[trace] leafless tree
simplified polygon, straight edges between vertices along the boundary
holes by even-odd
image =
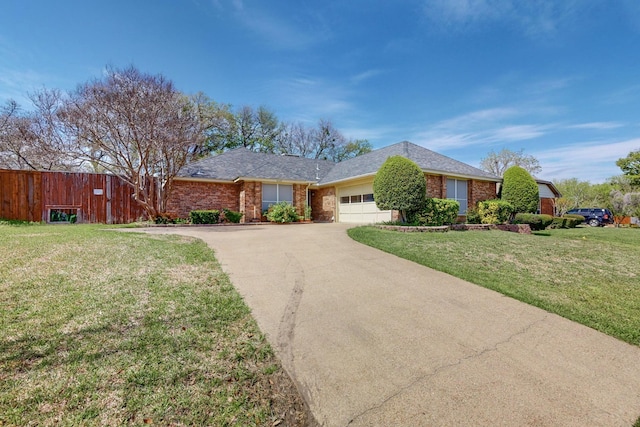
[[[132,186],[134,199],[141,204],[151,219],[165,210],[175,176],[191,157],[196,147],[202,144],[203,134],[198,112],[191,101],[175,89],[172,83],[162,76],[143,73],[133,67],[123,69],[108,69],[104,78],[91,81],[80,86],[62,101],[62,107],[55,112],[58,132],[66,136],[73,144],[70,150],[75,156],[120,177]]]
[[[516,152],[505,148],[498,152],[490,151],[486,157],[481,159],[480,166],[484,170],[498,176],[502,176],[507,169],[512,166],[519,166],[525,169],[532,175],[539,173],[542,169],[538,161],[534,156],[524,154],[524,148]]]
[[[11,169],[52,170],[74,170],[78,166],[68,162],[64,151],[58,151],[55,145],[49,144],[50,138],[40,138],[44,133],[45,124],[44,117],[37,113],[24,113],[14,101],[9,101],[0,114],[0,167]]]
[[[284,125],[280,134],[278,135],[276,147],[276,152],[282,154],[290,154],[302,157],[312,157],[314,153],[314,136],[313,129],[308,128],[303,124],[299,122]]]
[[[277,140],[276,152],[310,158],[331,160],[337,162],[369,152],[373,149],[367,140],[349,140],[341,133],[337,130],[329,120],[320,120],[316,128],[309,128],[301,123],[296,123],[285,125]]]

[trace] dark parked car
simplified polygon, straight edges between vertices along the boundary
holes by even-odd
[[[599,226],[603,226],[606,224],[610,224],[614,222],[613,214],[607,209],[603,208],[580,208],[578,209],[573,209],[567,212],[567,214],[578,215],[585,217],[585,221],[583,221],[593,227]]]

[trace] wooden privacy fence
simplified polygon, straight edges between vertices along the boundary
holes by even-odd
[[[104,174],[10,170],[0,170],[0,218],[14,220],[57,222],[104,223],[111,224],[133,222],[146,216],[145,212],[132,197],[133,191],[132,187],[117,176]]]

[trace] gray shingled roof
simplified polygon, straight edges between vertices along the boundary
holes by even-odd
[[[371,175],[375,174],[384,162],[391,156],[400,155],[408,158],[414,162],[424,171],[468,177],[476,177],[499,181],[500,178],[492,174],[466,164],[409,142],[403,141],[339,163],[321,180],[319,184],[328,184],[343,181],[354,177]]]
[[[318,178],[323,178],[336,163],[330,161],[310,159],[291,156],[254,152],[242,147],[209,157],[189,164],[181,170],[178,176],[229,181],[233,181],[239,178],[247,178],[307,182],[316,182]]]
[[[344,181],[356,177],[374,175],[389,156],[400,155],[406,157],[415,162],[423,171],[457,176],[481,178],[500,181],[499,177],[409,142],[403,141],[339,163],[329,161],[254,152],[243,148],[239,148],[194,162],[184,167],[177,176],[229,181],[244,178],[306,182],[317,182],[322,185]]]

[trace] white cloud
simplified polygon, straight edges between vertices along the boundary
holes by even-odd
[[[326,39],[328,35],[328,31],[323,25],[316,22],[311,22],[305,21],[305,28],[297,27],[292,24],[290,20],[286,20],[272,14],[268,8],[263,8],[261,3],[257,3],[250,6],[246,5],[242,0],[233,0],[232,4],[235,16],[248,31],[255,33],[259,40],[265,43],[271,49],[285,49],[299,50],[307,48],[321,40]]]
[[[284,106],[282,113],[284,120],[308,122],[314,123],[322,118],[331,120],[339,115],[344,115],[354,110],[354,106],[350,100],[351,92],[341,86],[319,78],[299,77],[288,79],[281,79],[274,81],[269,85],[270,97],[277,100],[277,104]]]
[[[541,0],[534,2],[515,0],[424,0],[424,13],[435,25],[446,31],[462,31],[479,29],[486,25],[501,24],[507,26],[514,27],[530,38],[538,38],[552,36],[558,32],[560,28],[579,23],[582,15],[588,8],[581,2],[577,0]]]
[[[44,83],[52,79],[48,76],[29,69],[20,70],[0,67],[0,100],[14,99],[24,108],[28,108],[31,102],[28,97],[28,93],[37,91],[43,87]]]
[[[420,130],[414,133],[413,140],[434,150],[458,148],[469,146],[503,144],[511,142],[534,139],[542,136],[554,125],[520,124],[511,122],[524,115],[526,111],[513,108],[493,108],[480,110],[439,122],[425,130]]]
[[[569,129],[577,129],[598,130],[606,130],[619,128],[624,126],[623,124],[616,122],[592,122],[588,123],[584,123],[573,125],[568,126]]]
[[[640,137],[621,141],[590,141],[571,144],[560,147],[547,149],[532,153],[540,162],[543,169],[543,175],[551,179],[576,178],[594,183],[600,183],[615,175],[621,175],[621,170],[614,164],[618,159],[626,156],[632,151],[640,148]]]
[[[351,77],[350,79],[351,83],[356,84],[362,83],[362,82],[372,78],[381,74],[382,74],[382,70],[373,69],[372,70],[368,70]]]

